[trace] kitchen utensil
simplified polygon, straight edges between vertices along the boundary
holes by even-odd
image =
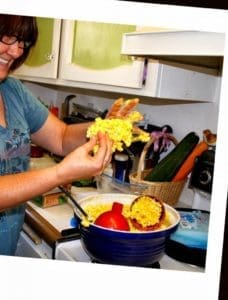
[[[74,103],[71,105],[73,106],[73,110],[72,115],[81,115],[83,118],[88,119],[94,119],[98,117],[105,117],[106,112],[98,110],[94,108],[82,105],[77,103],[78,104]]]
[[[76,103],[72,103],[71,107],[72,111],[70,114],[70,104],[71,100],[77,97],[76,95],[68,95],[65,99],[62,105],[61,114],[61,118],[65,123],[70,124],[86,122],[91,121],[98,117],[105,117],[107,110],[103,111],[97,110],[98,109],[92,107],[86,106]]]
[[[81,220],[81,216],[78,212],[79,210],[80,212],[87,221],[91,222],[93,221],[91,217],[88,216],[88,215],[80,205],[74,198],[70,192],[65,188],[62,186],[58,186],[59,189],[70,199],[73,204],[77,209],[76,211],[74,210],[75,213]]]
[[[113,229],[118,230],[130,231],[130,227],[127,220],[122,214],[123,204],[116,202],[114,202],[110,211],[105,212],[98,216],[94,223],[97,225],[104,227]]]
[[[150,231],[158,228],[165,217],[165,208],[163,203],[158,199],[154,197],[147,195],[143,195],[138,197],[131,203],[130,210],[132,214],[131,216],[130,214],[130,220],[134,227],[142,231]],[[145,223],[146,225],[143,224]]]
[[[69,95],[65,98],[63,104],[62,102],[61,113],[61,118],[64,119],[64,117],[68,117],[69,115],[70,102],[72,99],[78,97],[75,95],[71,94]]]
[[[79,227],[81,234],[81,242],[84,249],[90,258],[94,261],[107,264],[134,266],[148,266],[160,260],[164,254],[165,245],[167,237],[176,230],[180,220],[179,213],[172,207],[166,204],[164,204],[167,215],[169,220],[169,224],[157,230],[140,232],[114,230],[107,228],[105,228],[95,224],[90,224],[89,228],[80,223]],[[137,195],[132,194],[110,193],[92,195],[79,199],[80,206],[84,208],[85,206],[90,205],[106,204],[109,203],[118,202],[123,204],[130,205]]]

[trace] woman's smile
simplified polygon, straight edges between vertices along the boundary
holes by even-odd
[[[7,59],[3,57],[0,56],[0,80],[3,80],[8,74],[10,67],[14,60],[12,59]]]
[[[0,41],[0,80],[1,80],[5,79],[9,72],[11,66],[15,59],[16,59],[22,55],[23,53],[23,49],[20,49],[17,44],[11,45],[3,45]]]

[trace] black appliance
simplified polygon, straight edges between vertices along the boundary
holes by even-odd
[[[214,171],[215,151],[215,147],[211,148],[203,152],[200,156],[196,158],[193,170],[191,174],[189,185],[190,188],[195,188],[203,191],[207,193],[211,194],[212,190],[213,178]]]
[[[70,115],[70,102],[77,97],[75,96],[77,95],[68,95],[65,99],[63,104],[62,107],[62,114],[61,118],[65,123],[70,124],[80,123],[94,121],[95,118],[99,117],[104,118],[107,112],[107,110],[103,111],[100,111],[94,108],[75,103],[72,103],[72,111]]]

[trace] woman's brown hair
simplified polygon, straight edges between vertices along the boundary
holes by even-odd
[[[35,17],[23,16],[16,15],[0,14],[0,40],[4,35],[11,36],[16,36],[21,40],[30,42],[30,46],[29,47],[24,49],[23,54],[17,59],[14,62],[11,66],[10,71],[14,70],[23,64],[23,63],[26,59],[32,46],[34,46],[36,42],[38,35],[38,30],[37,26],[36,19]]]

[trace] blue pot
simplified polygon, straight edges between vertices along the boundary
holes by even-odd
[[[176,230],[180,220],[179,213],[172,207],[165,204],[165,208],[171,217],[171,224],[168,228],[146,232],[132,232],[113,230],[92,224],[87,227],[80,225],[81,239],[83,247],[86,252],[94,261],[107,264],[134,266],[148,266],[159,261],[164,254],[166,240],[170,235],[172,233]],[[138,196],[136,195],[120,194],[100,194],[91,196],[81,200],[80,203],[82,206],[91,202],[94,204],[117,201],[125,204],[130,203]]]

